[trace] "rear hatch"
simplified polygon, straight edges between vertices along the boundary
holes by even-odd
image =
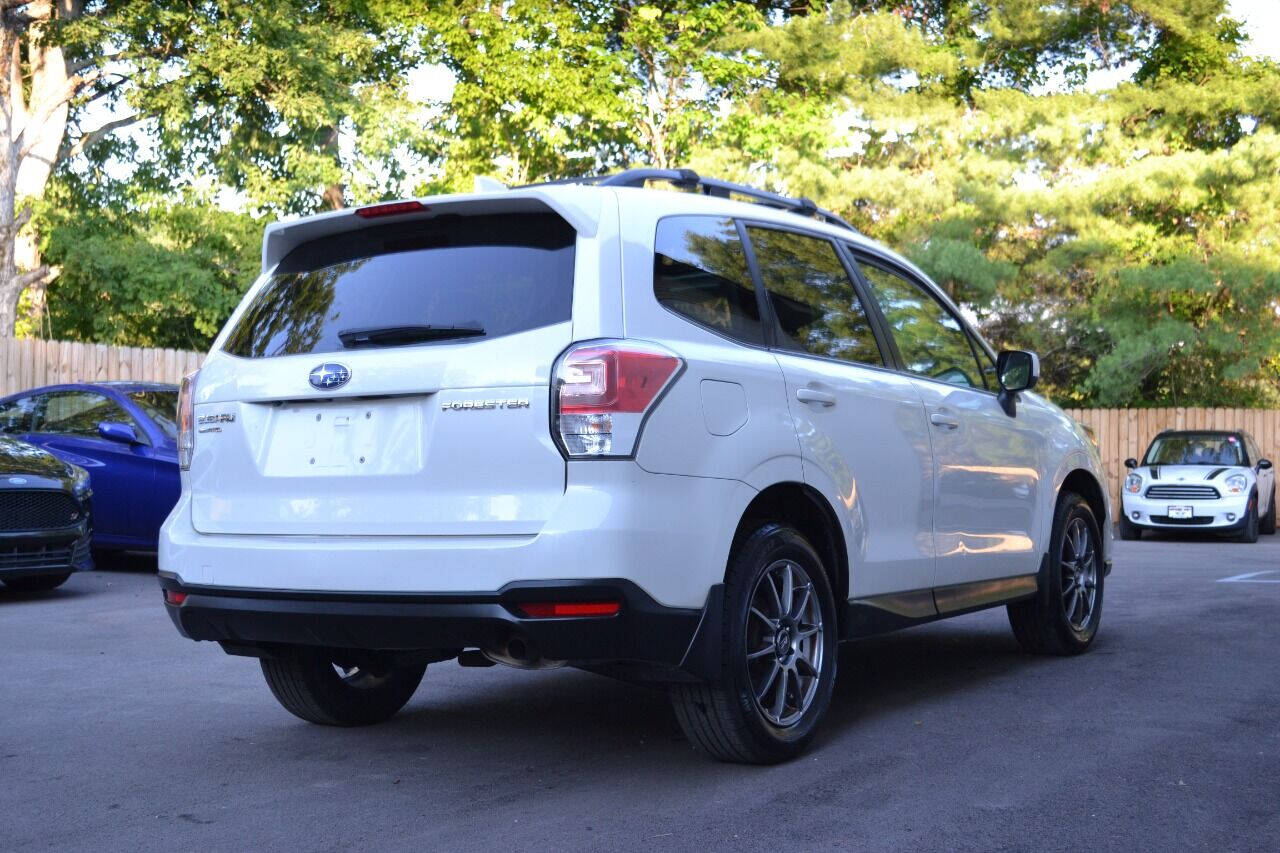
[[[549,436],[549,379],[555,358],[570,342],[576,232],[565,220],[550,211],[471,215],[443,214],[368,224],[352,218],[353,229],[299,244],[256,286],[200,372],[196,396],[196,440],[190,475],[193,524],[203,533],[302,535],[529,535],[538,533],[565,489],[565,463]]]

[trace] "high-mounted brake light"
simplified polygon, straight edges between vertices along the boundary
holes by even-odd
[[[363,218],[373,218],[396,215],[427,210],[427,206],[416,200],[402,201],[383,203],[357,208],[355,214]]]
[[[520,603],[515,606],[523,615],[529,618],[599,617],[616,615],[620,610],[620,602],[614,601],[604,602],[552,602]]]
[[[196,379],[199,372],[197,369],[183,377],[178,398],[178,459],[180,470],[189,470],[194,450],[194,392]]]
[[[555,368],[555,426],[561,446],[569,458],[627,457],[634,454],[645,417],[667,386],[675,379],[683,365],[683,360],[670,351],[654,344],[625,341],[602,341],[575,345],[561,356]]]

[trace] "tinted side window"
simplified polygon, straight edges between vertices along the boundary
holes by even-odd
[[[659,221],[655,238],[654,289],[658,301],[673,311],[698,323],[754,345],[764,343],[758,303],[741,244],[733,220],[706,216],[666,217]]]
[[[177,412],[177,391],[133,391],[128,394],[131,401],[137,406],[170,438],[176,440],[178,433],[178,427],[176,422]]]
[[[762,280],[779,325],[779,347],[859,363],[883,365],[883,360],[866,313],[832,243],[826,240],[783,231],[753,227],[748,231]]]
[[[1248,432],[1243,434],[1248,461],[1250,465],[1256,465],[1258,460],[1262,457],[1260,448],[1253,436]]]
[[[860,262],[860,266],[892,331],[905,367],[912,373],[953,384],[981,388],[985,386],[967,334],[957,319],[935,299],[914,283],[870,264]]]
[[[60,434],[98,437],[98,423],[106,421],[126,423],[138,427],[123,408],[105,396],[91,392],[58,392],[47,395],[43,413],[33,431],[48,434]]]
[[[24,397],[0,405],[0,433],[22,433],[31,431],[35,410],[36,412],[38,397]]]
[[[973,350],[977,356],[983,377],[985,381],[987,388],[994,391],[999,389],[999,380],[996,365],[980,342],[969,335]]]

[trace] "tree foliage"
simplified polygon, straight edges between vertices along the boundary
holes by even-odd
[[[312,5],[269,0],[260,4],[109,4],[113,14],[58,32],[73,59],[109,44],[131,51],[128,102],[154,122],[153,150],[130,150],[128,141],[94,140],[60,168],[66,210],[42,215],[48,255],[64,268],[48,316],[58,334],[168,342],[205,340],[231,301],[233,258],[249,259],[254,224],[204,204],[220,189],[254,212],[306,212],[339,201],[468,188],[478,174],[521,183],[640,165],[683,166],[815,199],[918,262],[1001,344],[1040,351],[1047,391],[1063,404],[1280,405],[1280,71],[1275,62],[1247,58],[1225,0],[861,0],[766,2],[670,0],[455,0],[426,6],[381,2]],[[424,107],[407,99],[401,72],[422,56],[450,71],[456,86]],[[151,304],[173,304],[185,325],[96,315],[107,303],[145,314]],[[138,264],[81,258],[95,236],[118,247],[135,246]],[[103,178],[105,163],[139,162],[127,193]],[[165,254],[190,283],[175,287],[157,274]],[[192,236],[200,227],[221,230],[206,240]]]

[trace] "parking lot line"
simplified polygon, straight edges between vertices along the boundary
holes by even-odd
[[[1261,571],[1242,574],[1224,578],[1218,579],[1218,583],[1251,583],[1280,584],[1280,578],[1270,579],[1260,579],[1260,576],[1265,575],[1280,574],[1280,570],[1265,570]]]

